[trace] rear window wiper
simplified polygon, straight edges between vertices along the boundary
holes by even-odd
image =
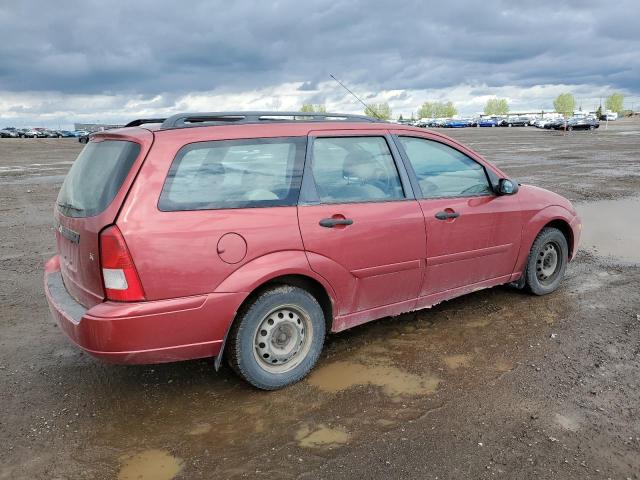
[[[58,206],[63,208],[80,212],[84,210],[84,209],[78,207],[73,205],[73,204],[66,202],[58,202],[57,204]]]

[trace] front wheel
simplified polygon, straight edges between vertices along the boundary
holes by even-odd
[[[552,292],[556,290],[564,277],[568,261],[568,246],[567,241],[563,233],[559,230],[555,228],[544,228],[538,235],[531,248],[526,268],[526,282],[531,292],[537,295],[544,295]]]
[[[314,366],[321,352],[325,336],[325,320],[323,311],[318,302],[310,293],[300,288],[287,285],[283,285],[264,291],[240,313],[229,333],[229,343],[227,353],[228,363],[237,374],[253,386],[266,390],[273,390],[285,387],[302,379]]]

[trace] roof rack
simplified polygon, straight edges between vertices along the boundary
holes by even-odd
[[[134,127],[139,126],[144,124],[155,123],[162,123],[167,119],[163,118],[145,118],[141,119],[137,119],[130,122],[125,125],[124,127]]]
[[[170,129],[217,125],[242,124],[274,122],[311,122],[334,121],[365,122],[381,122],[381,120],[367,116],[336,113],[320,113],[295,111],[291,112],[257,111],[241,111],[237,112],[217,112],[195,113],[182,113],[176,114],[162,121],[161,130]],[[137,122],[133,121],[127,126]]]

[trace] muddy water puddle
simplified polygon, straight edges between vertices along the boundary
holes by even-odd
[[[171,480],[182,470],[183,462],[166,451],[158,449],[152,449],[129,456],[121,457],[122,465],[118,475],[118,480]]]
[[[472,360],[472,356],[469,354],[458,354],[452,355],[443,358],[444,363],[448,368],[452,370],[456,370],[461,368],[470,367]]]
[[[582,220],[583,226],[581,242],[581,247],[587,250],[595,251],[596,254],[616,258],[625,262],[640,263],[640,196],[615,200],[607,200],[584,203],[576,206]]]
[[[302,426],[296,433],[295,437],[300,447],[308,448],[333,448],[348,443],[350,436],[346,430],[340,427],[331,427],[321,424],[315,427],[311,427],[307,425]]]
[[[337,361],[317,368],[308,379],[309,384],[329,393],[336,393],[360,385],[371,385],[380,387],[388,395],[393,398],[400,398],[405,395],[427,395],[435,392],[440,381],[437,377],[429,376],[422,376],[405,372],[395,367],[388,365],[370,365],[348,361]]]

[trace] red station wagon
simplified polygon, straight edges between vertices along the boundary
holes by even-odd
[[[178,114],[166,119],[135,120],[124,128],[93,134],[71,168],[60,191],[54,213],[58,254],[45,265],[45,291],[53,316],[72,341],[92,355],[113,363],[158,363],[214,356],[217,369],[223,356],[241,377],[261,389],[276,389],[298,381],[310,371],[320,355],[326,332],[337,332],[379,318],[428,307],[478,289],[510,283],[540,295],[556,290],[579,243],[581,222],[568,199],[535,186],[519,185],[472,150],[439,133],[352,115],[260,112]]]

